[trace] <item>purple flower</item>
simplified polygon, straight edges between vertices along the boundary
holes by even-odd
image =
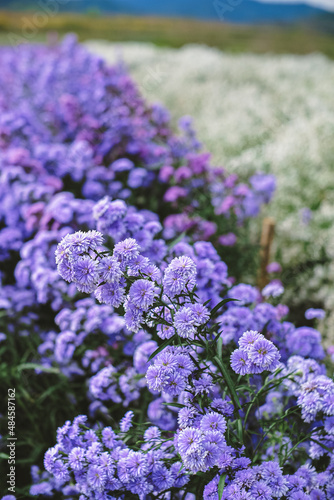
[[[243,375],[249,373],[249,360],[247,351],[240,349],[236,349],[231,355],[231,366],[234,371],[238,374]]]
[[[227,427],[225,418],[221,415],[217,413],[212,412],[207,414],[201,419],[200,427],[203,432],[210,431],[219,431],[223,433],[225,432]]]
[[[246,331],[239,340],[239,344],[240,348],[244,350],[249,351],[256,341],[263,337],[263,336],[256,331],[250,330],[251,331]]]
[[[279,273],[283,270],[282,269],[281,265],[277,262],[272,262],[267,266],[266,271],[270,274],[275,273]]]
[[[97,262],[93,260],[90,257],[86,256],[80,258],[73,263],[73,281],[75,281],[79,290],[89,294],[95,290],[98,277],[98,266]]]
[[[156,341],[147,341],[137,347],[134,353],[133,358],[133,364],[137,371],[142,374],[146,373],[148,366],[149,366],[148,361],[149,356],[158,348]]]
[[[205,486],[203,496],[203,500],[217,500],[218,496],[218,486],[220,478],[218,474],[214,479],[213,479]]]
[[[194,339],[197,329],[195,325],[196,323],[192,308],[187,306],[183,306],[175,313],[174,318],[174,326],[178,335],[183,338],[189,338]]]
[[[134,415],[133,411],[128,411],[122,419],[121,418],[120,424],[120,428],[122,432],[127,432],[132,426],[132,420]]]
[[[254,483],[250,490],[252,497],[253,497],[259,500],[270,500],[272,497],[272,492],[271,488],[267,485],[265,481],[259,481],[255,483]]]
[[[151,365],[148,369],[146,375],[146,377],[149,389],[155,392],[160,392],[162,388],[164,380],[163,380],[161,368],[158,367],[154,365]]]
[[[132,169],[134,165],[132,161],[131,161],[127,158],[120,158],[112,163],[110,166],[114,172],[121,172],[130,170]]]
[[[280,355],[277,349],[273,343],[263,337],[256,341],[251,347],[248,352],[248,354],[250,361],[262,368],[271,371],[275,370],[278,366]]]
[[[261,173],[257,173],[250,178],[250,182],[252,186],[257,193],[262,195],[264,203],[268,203],[271,199],[276,189],[276,178],[272,175],[265,174]]]
[[[207,323],[210,318],[210,314],[207,308],[201,304],[198,303],[194,304],[188,305],[191,310],[194,318],[194,324],[197,326],[203,325]]]
[[[113,254],[116,259],[120,262],[126,265],[128,264],[139,255],[139,246],[135,239],[131,238],[128,238],[120,242],[115,245]]]
[[[159,353],[155,360],[155,366],[160,367],[164,370],[173,370],[177,368],[178,368],[178,363],[175,354],[167,349],[165,349],[160,353]]]
[[[176,364],[176,368],[175,368],[179,374],[186,377],[190,375],[195,368],[194,364],[189,355],[185,354],[176,354],[175,357]]]
[[[307,309],[305,313],[305,318],[308,320],[314,319],[315,318],[320,319],[324,319],[324,318],[326,314],[324,310],[322,309],[317,309],[309,308],[311,309]]]
[[[130,452],[126,460],[126,465],[129,472],[130,476],[141,477],[142,477],[146,474],[147,470],[147,463],[146,456],[140,452],[136,452],[130,451]]]
[[[273,281],[264,287],[262,291],[262,295],[265,297],[274,297],[274,298],[278,297],[284,293],[284,288],[279,280],[273,280]]]
[[[178,396],[186,387],[187,383],[186,379],[176,372],[174,371],[168,375],[166,382],[164,384],[163,389],[164,391],[172,396]]]
[[[168,296],[172,297],[183,292],[185,292],[187,287],[191,291],[195,284],[196,272],[196,266],[193,260],[187,256],[178,257],[173,259],[165,271],[163,281],[164,291]]]
[[[121,270],[118,262],[112,257],[105,257],[98,263],[98,270],[99,276],[101,281],[109,282],[112,283],[119,282],[123,274]]]
[[[171,186],[165,193],[164,197],[164,201],[170,202],[174,202],[178,200],[179,198],[184,197],[188,194],[187,193],[186,189],[178,186]]]
[[[112,429],[110,428],[112,427],[105,427],[102,431],[102,440],[104,445],[109,449],[113,449],[116,444],[116,435]]]
[[[152,480],[154,485],[158,491],[163,491],[168,489],[172,487],[174,483],[174,479],[172,473],[165,466],[161,465],[157,465],[154,469],[152,475]]]
[[[162,339],[168,339],[174,336],[176,332],[175,333],[175,329],[171,326],[169,326],[164,324],[160,324],[158,325],[157,326],[157,332],[158,336]],[[165,318],[166,321],[171,321],[171,317],[169,318]]]
[[[219,243],[224,246],[231,247],[235,245],[237,241],[237,236],[233,233],[231,232],[224,235],[221,235],[218,239]]]
[[[232,307],[236,305],[238,306],[242,306],[254,303],[258,300],[259,296],[258,290],[250,285],[245,284],[241,284],[237,285],[229,290],[227,294],[228,298],[233,298],[238,300],[238,302],[233,302],[227,307]]]
[[[201,431],[199,429],[188,427],[180,432],[178,438],[178,442],[177,446],[182,457],[183,456],[197,450],[201,449],[202,445],[202,441],[203,439]]]
[[[255,331],[246,331],[239,341],[240,348],[234,351],[231,356],[231,364],[232,368],[235,372],[243,375],[249,373],[260,373],[265,370],[274,371],[278,368],[280,356],[279,352],[272,342],[268,340],[262,335]]]
[[[150,281],[144,279],[140,279],[135,282],[131,286],[129,293],[129,299],[133,302],[135,306],[144,311],[147,311],[152,305],[157,294],[157,289],[154,283]]]
[[[89,466],[87,474],[87,480],[89,485],[92,490],[103,491],[105,485],[107,480],[107,475],[105,470],[101,467],[93,464]]]
[[[79,471],[83,469],[85,462],[85,451],[84,449],[79,447],[74,447],[69,454],[68,459],[69,457],[69,464],[73,471]]]
[[[124,302],[125,296],[125,288],[118,283],[105,283],[107,284],[101,285],[97,288],[95,292],[95,296],[99,302],[107,304],[117,308]]]

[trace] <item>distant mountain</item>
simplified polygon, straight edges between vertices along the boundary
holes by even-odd
[[[79,12],[94,11],[111,14],[150,15],[176,17],[197,18],[209,20],[218,20],[235,23],[292,23],[314,19],[334,18],[333,14],[326,13],[326,11],[305,4],[293,3],[263,3],[252,0],[213,0],[208,2],[204,0],[167,0],[163,2],[148,0],[67,0],[67,2],[58,2],[60,11],[75,11]],[[1,8],[20,9],[27,9],[32,10],[36,9],[36,3],[29,0],[1,0]],[[38,2],[39,6],[44,2]]]

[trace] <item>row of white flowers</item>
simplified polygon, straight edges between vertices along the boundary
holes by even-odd
[[[213,154],[215,164],[220,164],[241,175],[261,170],[275,174],[278,182],[278,189],[274,200],[267,210],[277,221],[276,256],[287,270],[284,277],[288,302],[313,301],[333,312],[330,322],[334,324],[334,86],[334,63],[319,53],[307,56],[277,55],[227,54],[215,49],[197,45],[186,46],[180,49],[159,48],[150,44],[126,43],[119,45],[98,41],[87,42],[89,48],[111,62],[122,56],[146,98],[152,102],[160,101],[170,109],[175,121],[182,115],[192,115],[200,139]]]

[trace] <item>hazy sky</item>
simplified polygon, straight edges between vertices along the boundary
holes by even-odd
[[[260,1],[278,3],[276,2],[287,3],[304,3],[308,4],[312,6],[321,8],[334,12],[334,0],[258,0]]]

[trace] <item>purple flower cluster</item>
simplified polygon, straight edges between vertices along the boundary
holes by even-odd
[[[152,365],[148,367],[146,376],[148,387],[153,393],[164,392],[172,396],[178,396],[187,387],[188,379],[196,368],[189,354],[189,350],[179,347],[170,347],[163,350],[160,354],[156,356]]]
[[[314,329],[309,327],[302,327],[296,328],[292,323],[282,320],[289,312],[288,307],[280,304],[276,306],[264,302],[260,302],[260,295],[256,288],[249,285],[241,284],[229,289],[227,296],[231,298],[237,298],[238,302],[229,302],[226,309],[217,319],[222,331],[221,336],[224,344],[228,345],[232,341],[237,342],[246,330],[255,330],[268,336],[272,339],[279,349],[283,361],[286,361],[290,355],[300,354],[305,357],[311,357],[317,359],[323,359],[325,355],[324,350],[321,344],[321,333]]]
[[[313,467],[307,466],[302,466],[293,474],[284,476],[281,468],[277,462],[273,461],[269,461],[257,466],[250,467],[245,465],[237,467],[226,481],[227,486],[225,488],[222,495],[223,500],[234,498],[242,500],[249,500],[255,498],[259,498],[269,500],[290,498],[291,500],[322,499],[330,499],[333,492],[334,483],[333,476],[333,464],[330,465],[325,472],[317,473]],[[219,477],[218,475],[204,488],[204,500],[219,500],[218,491]]]
[[[192,473],[203,472],[216,466],[222,469],[225,455],[232,451],[226,443],[224,434],[226,430],[227,426],[225,418],[218,413],[210,412],[205,415],[200,419],[198,427],[187,427],[179,432],[174,440],[175,445],[185,467]]]
[[[292,356],[288,361],[286,368],[283,373],[292,375],[284,381],[284,385],[290,394],[294,395],[297,399],[297,403],[300,407],[302,412],[302,417],[305,422],[312,422],[320,415],[326,416],[326,422],[328,418],[334,416],[334,384],[333,380],[325,375],[326,371],[323,365],[319,365],[315,360],[307,360],[300,356]]]
[[[142,500],[149,495],[156,495],[173,487],[181,489],[187,484],[188,478],[181,470],[182,464],[176,460],[170,467],[165,458],[173,458],[175,453],[167,452],[157,428],[151,427],[146,430],[142,447],[135,451],[128,447],[122,439],[122,434],[117,433],[110,427],[104,427],[102,431],[95,431],[86,427],[87,417],[81,415],[75,418],[73,422],[66,422],[64,426],[58,430],[57,444],[46,453],[44,462],[46,470],[60,481],[74,481],[75,485],[73,493],[81,494],[81,498],[126,498],[127,493],[135,495]],[[122,433],[127,432],[131,427],[132,411],[126,413],[120,425]],[[34,485],[29,493],[33,494],[38,489]]]
[[[107,196],[96,204],[94,208],[94,216],[97,222],[97,229],[106,235],[111,236],[116,243],[129,238],[134,238],[140,246],[140,250],[142,255],[148,258],[154,263],[158,263],[164,258],[167,253],[167,247],[165,241],[155,237],[161,232],[162,227],[156,214],[147,210],[137,210],[133,207],[127,205],[123,200],[118,199],[111,201]]]
[[[231,368],[237,373],[242,375],[262,373],[264,371],[269,371],[274,372],[279,366],[280,355],[278,350],[274,344],[256,331],[248,331],[243,334],[239,340],[239,348],[232,353],[231,358]]]
[[[163,280],[164,292],[168,297],[172,298],[188,290],[192,290],[195,286],[196,274],[196,266],[194,262],[190,257],[186,256],[182,256],[174,259],[169,265],[165,271]]]
[[[208,309],[200,303],[194,304],[188,304],[182,307],[175,313],[174,318],[174,327],[178,335],[183,338],[187,338],[194,339],[197,332],[197,327],[204,325],[209,321],[210,315]]]
[[[145,207],[163,213],[174,211],[175,223],[181,212],[184,216],[178,227],[170,220],[164,224],[168,239],[189,229],[198,237],[207,238],[234,230],[234,215],[241,222],[246,218],[255,216],[263,203],[268,203],[273,193],[274,182],[268,175],[258,174],[247,184],[239,182],[235,175],[228,175],[223,168],[211,168],[209,154],[198,152],[199,144],[188,119],[180,121],[180,135],[173,134],[168,111],[157,105],[149,107],[142,99],[122,63],[109,68],[101,59],[89,53],[71,35],[66,37],[61,44],[50,47],[24,45],[14,52],[9,48],[1,48],[0,104],[1,118],[0,208],[1,233],[0,260],[9,259],[38,229],[56,229],[61,225],[72,223],[71,210],[63,203],[74,191],[79,198],[98,200],[104,197],[129,199],[137,205],[145,199]],[[119,222],[112,217],[122,217],[122,204],[112,201],[112,209],[101,214],[101,224],[117,235]],[[197,194],[204,186],[210,194],[210,210],[215,222],[200,218],[201,204],[196,203]],[[153,186],[160,203],[156,202],[149,194]]]
[[[37,379],[48,371],[69,389],[63,398],[84,406],[93,426],[81,415],[58,429],[56,445],[45,454],[45,473],[33,468],[30,495],[51,496],[54,492],[67,498],[106,500],[120,498],[193,500],[197,499],[331,499],[334,495],[334,383],[326,374],[320,333],[311,327],[297,327],[285,320],[289,308],[265,302],[267,297],[277,298],[284,290],[278,279],[261,290],[237,280],[243,272],[245,247],[251,256],[246,220],[257,215],[263,203],[269,203],[276,186],[273,176],[256,173],[246,184],[223,169],[211,167],[209,155],[201,153],[189,118],[180,121],[181,136],[172,132],[169,116],[162,107],[146,105],[121,63],[111,69],[68,36],[58,47],[25,46],[14,55],[6,48],[1,49],[0,102],[0,259],[7,264],[0,276],[1,346],[15,345],[32,336],[35,350],[27,365]],[[211,238],[227,259],[234,278],[228,277],[228,268],[211,242],[198,240]],[[323,310],[307,310],[306,319],[322,318]],[[276,262],[267,269],[270,274],[281,270]],[[80,299],[77,291],[95,296]],[[112,252],[104,245],[112,240]],[[47,389],[43,398],[53,394]]]

